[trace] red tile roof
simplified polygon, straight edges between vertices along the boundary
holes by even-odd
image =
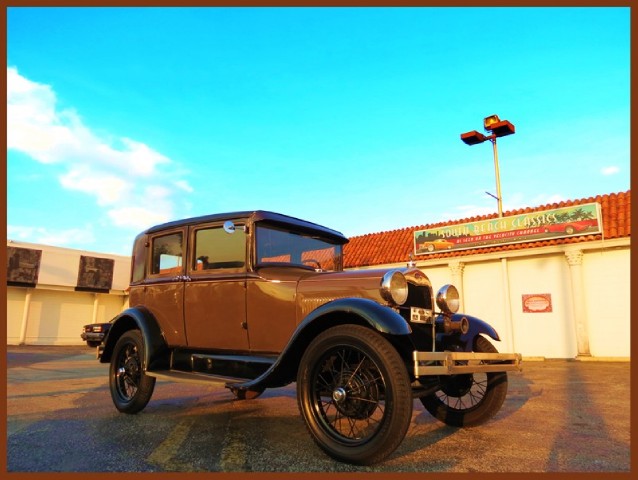
[[[577,200],[554,203],[532,208],[526,208],[504,212],[502,216],[507,216],[596,202],[601,203],[603,234],[585,235],[515,244],[502,245],[463,250],[428,254],[427,259],[465,256],[502,251],[520,250],[555,245],[585,242],[603,239],[610,239],[630,236],[630,213],[631,209],[630,190],[624,192],[601,195]],[[344,249],[345,268],[349,268],[366,266],[407,262],[410,254],[414,250],[413,239],[414,231],[485,220],[499,217],[495,214],[473,217],[461,220],[436,223],[352,237]]]

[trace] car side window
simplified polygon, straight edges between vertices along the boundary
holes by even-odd
[[[152,241],[152,261],[151,274],[158,275],[177,275],[182,272],[183,258],[183,236],[182,232],[177,232],[166,235],[155,237]]]
[[[243,229],[237,228],[234,232],[230,233],[226,231],[221,227],[208,228],[198,229],[195,233],[194,244],[194,253],[192,269],[196,271],[206,271],[223,269],[225,271],[244,271],[246,263],[246,234]]]

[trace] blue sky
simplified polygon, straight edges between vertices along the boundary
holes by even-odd
[[[482,129],[483,117],[494,114],[515,124],[516,134],[497,141],[504,211],[630,189],[630,9],[625,7],[507,8],[28,8],[7,8],[7,235],[9,239],[128,255],[135,235],[151,225],[183,217],[250,209],[273,210],[327,225],[349,236],[495,213],[496,201],[484,192],[496,193],[492,149],[489,143],[468,147],[460,141],[460,133]]]

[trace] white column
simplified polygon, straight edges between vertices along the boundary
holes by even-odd
[[[459,312],[465,312],[464,303],[463,274],[465,265],[466,264],[457,260],[448,264],[449,269],[451,273],[452,280],[452,284],[458,289],[459,293],[459,300],[460,304],[459,308]]]
[[[572,300],[575,327],[578,353],[578,356],[591,356],[589,341],[588,322],[586,304],[583,271],[582,273],[583,252],[580,250],[571,250],[565,252],[570,271]]]
[[[28,322],[29,313],[32,294],[32,289],[27,287],[26,291],[25,300],[23,310],[23,315],[21,325],[20,336],[19,341],[19,345],[26,345],[26,337]]]
[[[501,258],[503,294],[503,307],[506,329],[506,341],[508,342],[510,351],[515,351],[514,334],[514,324],[512,312],[511,301],[510,283],[508,263],[507,258]]]
[[[99,295],[98,293],[94,293],[94,300],[93,307],[92,322],[90,323],[97,323],[98,312],[99,304]]]

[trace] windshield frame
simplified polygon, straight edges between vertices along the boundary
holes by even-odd
[[[343,244],[315,231],[307,231],[289,226],[258,221],[255,225],[254,234],[254,269],[275,266],[281,267],[300,268],[308,270],[330,272],[343,271]],[[267,258],[271,260],[264,261]]]

